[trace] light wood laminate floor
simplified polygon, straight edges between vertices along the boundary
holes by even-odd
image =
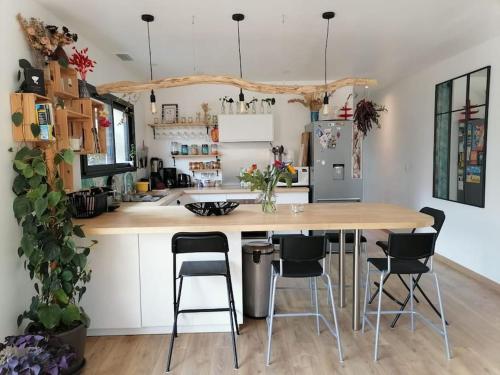
[[[323,324],[320,336],[316,335],[315,318],[276,318],[273,333],[273,353],[271,366],[267,367],[265,361],[267,327],[264,320],[246,319],[237,342],[240,367],[236,372],[232,367],[231,339],[228,333],[192,334],[180,334],[176,341],[173,357],[172,374],[208,374],[284,374],[288,375],[327,374],[500,374],[500,290],[488,284],[479,282],[436,261],[435,268],[439,274],[447,318],[450,324],[449,333],[453,354],[453,360],[446,360],[441,337],[418,320],[413,334],[409,328],[409,317],[402,317],[394,330],[389,327],[392,316],[382,317],[380,360],[373,363],[373,331],[369,330],[364,334],[351,331],[350,287],[347,291],[348,299],[346,308],[338,309],[345,360],[343,364],[339,363],[335,340]],[[113,336],[89,338],[86,351],[87,365],[84,375],[112,374],[131,375],[164,373],[169,339],[169,335],[143,335],[139,336]],[[285,290],[277,292],[277,310],[311,310],[309,290]],[[367,231],[369,255],[382,256],[373,243],[378,239],[384,238],[385,234],[379,231]],[[404,296],[405,291],[395,276],[388,284],[389,290],[399,297]],[[415,307],[435,321],[437,316],[422,302]],[[430,280],[422,279],[422,285],[432,299],[436,297]],[[327,317],[331,317],[327,310],[325,289],[320,291],[321,308]],[[383,298],[384,309],[398,307],[387,298]],[[347,255],[347,270],[351,269],[351,256]],[[332,275],[335,284],[337,275],[336,270]],[[350,283],[349,273],[346,280]]]

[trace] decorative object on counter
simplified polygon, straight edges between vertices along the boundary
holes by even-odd
[[[353,122],[357,127],[363,134],[365,137],[372,128],[373,124],[376,124],[379,129],[380,127],[379,120],[380,116],[380,112],[386,112],[387,110],[385,106],[379,105],[367,99],[363,99],[358,102],[354,114]]]
[[[34,93],[43,96],[46,94],[45,88],[44,75],[44,70],[32,67],[30,62],[25,59],[19,59],[19,66],[23,69],[23,73],[21,75],[21,71],[18,71],[18,81],[20,81],[22,75],[23,79],[18,92],[29,93]]]
[[[325,43],[324,56],[324,78],[325,90],[323,99],[322,114],[325,116],[329,114],[329,96],[332,94],[328,94],[327,83],[327,58],[328,42],[329,36],[330,20],[335,17],[335,13],[331,11],[322,13],[322,18],[327,20],[327,26]]]
[[[197,202],[184,205],[185,208],[199,216],[218,216],[227,215],[239,206],[239,202]]]
[[[96,62],[95,60],[91,60],[88,56],[88,48],[85,48],[79,51],[76,47],[72,47],[73,51],[74,51],[69,60],[69,64],[74,65],[75,69],[80,75],[82,82],[79,86],[79,93],[81,98],[86,98],[91,97],[87,86],[86,77],[88,72],[92,72]]]
[[[288,103],[300,103],[304,106],[310,110],[310,114],[311,122],[319,121],[319,111],[322,106],[322,100],[315,94],[306,94],[303,98],[297,99],[299,98],[288,100]]]
[[[150,76],[150,80],[153,81],[152,57],[151,48],[150,27],[150,23],[154,21],[154,16],[150,14],[142,14],[141,17],[142,21],[146,22],[147,26],[148,47],[149,53],[149,58]],[[150,101],[151,108],[151,112],[152,114],[156,114],[157,110],[156,105],[156,99],[155,95],[154,90],[155,89],[151,88]]]
[[[32,297],[29,309],[20,314],[17,321],[20,326],[25,319],[31,322],[26,329],[30,332],[42,332],[59,335],[68,340],[76,340],[73,344],[77,353],[76,361],[80,367],[83,362],[83,352],[85,344],[86,329],[90,321],[84,310],[78,304],[86,290],[85,284],[90,281],[91,272],[86,265],[91,246],[77,246],[72,237],[86,237],[81,226],[73,224],[71,217],[71,208],[63,187],[63,182],[57,171],[57,165],[72,164],[74,155],[71,150],[64,150],[54,153],[52,148],[33,148],[23,147],[15,154],[13,166],[16,173],[12,188],[16,196],[13,203],[14,215],[22,229],[22,236],[18,250],[18,255],[25,260],[25,267],[34,283],[36,294]]]
[[[162,111],[161,122],[167,124],[177,123],[178,121],[178,104],[162,104]]]
[[[256,164],[254,164],[245,171],[242,175],[238,176],[239,180],[249,184],[251,191],[260,190],[261,193],[259,199],[261,203],[263,212],[268,213],[274,213],[276,210],[276,198],[274,190],[279,180],[285,180],[288,187],[290,187],[292,183],[292,175],[297,172],[291,163],[284,163],[278,160],[276,160],[272,165],[268,165],[264,171],[259,170]]]
[[[228,113],[229,114],[233,114],[233,109],[232,105],[234,102],[234,101],[231,97],[225,96],[223,98],[219,98],[219,99],[221,102],[221,114],[226,114],[226,102],[228,105],[227,109]]]
[[[247,103],[247,108],[249,108],[250,109],[252,114],[256,114],[257,112],[256,104],[258,101],[258,99],[254,97],[251,101]]]
[[[272,113],[272,106],[275,105],[276,102],[275,98],[266,98],[261,100],[261,111],[262,111],[264,106],[263,103],[266,103],[267,105],[267,113]]]
[[[58,61],[62,64],[67,65],[68,59],[64,51],[63,46],[72,44],[78,40],[78,35],[69,31],[67,27],[63,26],[60,32],[58,27],[53,25],[45,25],[44,22],[39,19],[31,17],[28,21],[20,15],[22,14],[17,14],[17,19],[31,48],[35,53],[35,57],[38,68],[43,68],[48,57],[49,58]]]
[[[55,337],[47,335],[27,334],[23,335],[6,337],[4,343],[0,343],[0,374],[5,375],[11,375],[24,374],[28,375],[39,374],[73,374],[78,368],[72,366],[75,361],[76,356],[74,351],[69,345],[65,344]]]
[[[349,100],[352,96],[352,92],[347,98],[344,104],[340,109],[341,112],[338,117],[344,120],[347,120],[353,117],[353,116],[352,112],[351,114],[352,108],[350,108],[348,104]]]
[[[135,183],[136,191],[136,192],[141,193],[146,193],[149,189],[149,182],[147,181],[138,181]]]

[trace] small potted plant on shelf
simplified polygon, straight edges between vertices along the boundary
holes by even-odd
[[[314,94],[308,94],[301,98],[292,99],[288,100],[288,103],[299,103],[301,104],[310,110],[310,118],[311,122],[318,121],[319,119],[319,112],[323,104],[323,100]]]
[[[18,326],[25,320],[29,322],[25,332],[56,336],[75,350],[75,367],[83,366],[83,357],[87,328],[90,322],[89,318],[79,303],[86,290],[85,284],[90,281],[91,273],[87,265],[87,258],[94,241],[88,246],[81,246],[75,242],[75,237],[85,238],[81,225],[74,225],[72,221],[72,211],[62,181],[57,172],[57,166],[62,163],[72,164],[74,153],[70,150],[63,150],[56,152],[50,146],[46,148],[36,147],[32,149],[25,146],[17,151],[12,165],[16,174],[12,189],[16,196],[13,203],[14,215],[22,229],[22,237],[17,252],[24,261],[24,266],[34,284],[35,294],[32,298],[29,308],[18,316]],[[16,120],[15,124],[22,122],[22,114],[16,112],[12,117]],[[32,131],[35,136],[37,126],[33,124]]]
[[[93,68],[95,67],[96,61],[89,58],[88,55],[88,48],[85,48],[80,51],[73,46],[73,51],[74,51],[69,60],[70,64],[75,66],[75,70],[79,73],[82,81],[79,87],[79,93],[81,98],[86,98],[91,97],[87,86],[86,77],[88,72],[93,72]]]
[[[241,181],[249,184],[251,191],[258,190],[260,191],[260,195],[259,199],[262,207],[262,211],[266,213],[274,213],[276,210],[276,198],[274,190],[279,181],[285,181],[288,187],[291,187],[293,175],[297,173],[295,169],[291,163],[284,163],[278,160],[277,160],[271,165],[269,165],[262,171],[258,169],[255,163],[237,177]]]
[[[61,341],[54,337],[26,334],[28,335],[10,336],[6,338],[4,343],[0,343],[0,375],[42,375],[49,374],[53,375],[62,374],[70,374],[72,370],[72,366],[75,360],[75,354],[69,345],[62,344]]]

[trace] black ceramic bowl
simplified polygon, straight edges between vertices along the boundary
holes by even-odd
[[[228,214],[240,205],[238,202],[197,202],[195,203],[190,203],[185,205],[185,209],[186,208],[197,215],[202,216],[219,216]]]

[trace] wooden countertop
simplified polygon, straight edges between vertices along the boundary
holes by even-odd
[[[278,205],[277,213],[271,214],[262,213],[260,205],[241,205],[229,215],[214,217],[203,217],[197,216],[183,207],[166,206],[146,207],[138,205],[122,208],[115,212],[103,214],[97,218],[75,220],[75,224],[83,224],[85,233],[89,235],[123,234],[138,233],[172,233],[182,231],[224,231],[228,232],[278,230],[303,230],[368,229],[407,229],[417,227],[425,227],[433,224],[433,217],[396,205],[376,203],[323,203],[321,204],[305,204],[303,213],[293,214],[290,210],[289,205]]]
[[[251,191],[251,189],[247,188],[243,188],[239,186],[224,186],[219,187],[187,188],[182,189],[184,194],[228,194],[251,193],[259,193],[258,190]],[[275,190],[276,193],[298,193],[309,192],[309,187],[293,187],[293,186],[289,188],[287,187],[276,187]]]

